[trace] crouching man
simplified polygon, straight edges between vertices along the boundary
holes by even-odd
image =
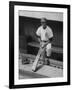
[[[41,25],[36,32],[37,37],[38,35],[38,40],[40,43],[40,48],[37,55],[35,59],[32,67],[32,71],[36,71],[37,63],[38,65],[39,58],[42,59],[43,60],[43,64],[49,64],[49,60],[51,53],[51,44],[53,37],[53,33],[51,28],[47,25],[47,21],[46,18],[42,18],[41,21]],[[48,58],[46,62],[45,59],[45,54],[47,57]],[[45,53],[46,51],[46,54]],[[40,57],[41,57],[42,58],[40,58]]]
[[[53,33],[51,28],[47,25],[47,21],[46,18],[41,18],[41,26],[37,29],[36,34],[38,36],[38,40],[40,43],[41,47],[44,47],[46,44],[46,47],[42,54],[41,55],[41,59],[44,60],[44,62],[43,60],[44,64],[49,64],[49,57],[50,59],[51,53],[51,45],[53,38]],[[45,55],[46,57],[47,55],[48,60],[46,62],[45,59]],[[46,55],[44,54],[46,53]]]

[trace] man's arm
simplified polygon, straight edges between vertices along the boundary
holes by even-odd
[[[53,37],[49,38],[49,39],[47,43],[52,43],[53,39]]]
[[[52,43],[53,39],[53,37],[51,37],[50,39],[49,37],[49,42]]]
[[[38,39],[38,42],[41,42],[41,36],[40,38],[41,34],[41,28],[39,27],[36,32],[36,35]]]
[[[39,37],[36,33],[36,36],[38,40],[38,42],[42,42],[41,41],[40,35]]]

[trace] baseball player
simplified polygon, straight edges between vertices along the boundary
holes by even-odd
[[[46,64],[49,64],[49,59],[51,55],[51,43],[52,43],[52,39],[53,39],[53,32],[52,32],[52,29],[47,25],[47,19],[46,18],[41,18],[41,26],[37,29],[36,34],[38,38],[38,40],[40,42],[41,47],[44,47],[46,45],[46,48],[45,51],[42,53],[41,58],[42,60],[44,60],[43,62],[44,62],[45,65],[45,52],[46,52],[46,55],[48,59],[47,61]],[[47,45],[46,44],[47,44]]]

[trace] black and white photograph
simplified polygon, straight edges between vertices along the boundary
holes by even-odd
[[[23,11],[19,11],[19,79],[34,78],[43,78],[47,77],[45,78],[59,77],[63,77],[63,13],[55,12],[43,12],[37,11],[39,12],[35,11],[37,12],[31,11],[27,11],[21,10]]]
[[[27,87],[27,84],[30,88],[32,84],[33,85],[37,86],[42,84],[46,84],[46,86],[53,84],[55,85],[55,83],[59,85],[64,82],[65,85],[69,84],[69,66],[68,66],[70,61],[68,59],[68,44],[69,44],[67,40],[68,38],[69,27],[68,25],[69,21],[68,17],[69,15],[69,11],[70,7],[65,5],[64,6],[60,5],[56,7],[55,5],[49,4],[38,4],[30,3],[26,4],[21,2],[20,4],[15,2],[15,4],[11,2],[12,7],[14,5],[13,9],[9,9],[13,11],[11,12],[10,10],[10,21],[13,29],[14,30],[13,33],[14,34],[12,39],[14,38],[14,56],[14,61],[10,61],[14,63],[14,68],[12,65],[10,65],[12,71],[12,66],[14,69],[13,74],[14,72],[13,81],[10,85],[22,85],[22,87]],[[14,20],[14,22],[11,18],[12,16]],[[13,21],[14,25],[14,27],[12,24]],[[12,80],[11,78],[10,80]],[[11,36],[11,33],[10,34]],[[23,86],[24,85],[26,86]],[[12,20],[12,22],[11,21]]]

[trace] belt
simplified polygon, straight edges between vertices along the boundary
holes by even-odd
[[[41,40],[43,42],[47,42],[49,41]]]

